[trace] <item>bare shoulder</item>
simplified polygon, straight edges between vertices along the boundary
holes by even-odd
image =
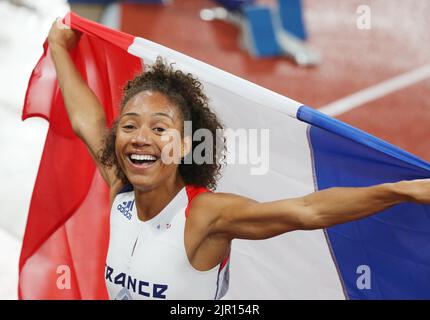
[[[256,202],[256,201],[246,197],[231,193],[213,192],[206,192],[197,196],[193,199],[191,207],[200,210],[208,210],[216,212],[222,211],[228,207],[238,204],[248,202]]]
[[[214,230],[219,221],[226,213],[228,214],[230,208],[242,203],[246,203],[252,201],[251,199],[231,193],[213,192],[205,192],[195,197],[190,206],[188,219],[189,218],[192,223],[206,229],[210,232]]]
[[[206,192],[200,194],[194,198],[191,204],[190,209],[190,216],[192,212],[195,216],[200,212],[207,212],[211,215],[216,215],[217,212],[221,210],[224,205],[236,196],[232,194],[224,193],[210,192]]]
[[[227,205],[233,201],[237,201],[241,199],[246,199],[246,198],[236,194],[231,193],[215,192],[206,192],[200,194],[193,199],[192,204],[194,206],[202,206],[213,205],[216,207],[221,207]]]
[[[220,193],[206,192],[198,195],[193,199],[189,208],[188,217],[189,222],[193,227],[193,229],[196,228],[204,230],[209,230],[208,228],[216,221],[220,211],[220,200],[221,202],[223,197]]]

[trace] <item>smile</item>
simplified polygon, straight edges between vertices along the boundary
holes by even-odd
[[[158,159],[156,156],[152,155],[133,154],[129,154],[127,158],[133,167],[137,168],[142,169],[148,168],[154,166]]]

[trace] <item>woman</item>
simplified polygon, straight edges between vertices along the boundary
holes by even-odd
[[[216,299],[223,296],[228,286],[228,260],[232,239],[266,239],[294,230],[309,230],[328,227],[365,217],[399,203],[407,201],[430,203],[430,180],[403,181],[362,188],[331,188],[302,197],[264,203],[233,194],[206,192],[215,189],[222,156],[213,145],[210,162],[185,164],[181,161],[194,151],[195,146],[190,137],[197,130],[204,128],[214,134],[221,126],[215,115],[207,106],[207,98],[202,91],[200,83],[191,75],[177,71],[160,61],[126,84],[119,117],[108,132],[104,112],[98,100],[79,75],[68,53],[78,39],[78,34],[58,23],[54,23],[48,36],[51,53],[68,114],[75,132],[87,146],[103,177],[110,188],[111,220],[110,239],[105,276],[110,298],[125,299],[154,298],[159,299]],[[185,121],[192,121],[193,129],[191,135],[181,134],[175,139],[175,132],[183,132]]]

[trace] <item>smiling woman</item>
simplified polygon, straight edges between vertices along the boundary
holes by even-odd
[[[208,130],[212,138],[219,139],[222,127],[214,112],[208,107],[208,100],[199,81],[191,75],[174,69],[159,57],[153,66],[147,66],[144,72],[128,82],[125,86],[119,116],[110,129],[106,128],[105,115],[99,101],[78,73],[67,51],[79,41],[79,34],[56,22],[51,29],[49,39],[50,49],[68,114],[74,131],[86,145],[110,189],[111,217],[110,239],[105,276],[109,294],[112,299],[166,298],[173,299],[207,299],[220,298],[227,291],[230,240],[209,235],[212,216],[198,214],[194,205],[191,209],[191,200],[198,195],[215,189],[220,173],[224,147],[218,148],[222,143],[209,143],[209,148],[203,149],[203,158],[210,160],[203,163],[185,160],[201,142],[192,140],[193,133],[202,129]],[[192,131],[184,130],[186,121],[192,123]]]
[[[172,65],[168,65],[159,57],[153,66],[147,66],[145,72],[128,82],[124,90],[119,119],[115,121],[106,139],[104,147],[100,155],[100,162],[107,167],[115,167],[117,177],[126,185],[130,182],[126,172],[127,168],[126,164],[130,162],[137,168],[149,168],[160,163],[161,158],[165,159],[174,158],[171,162],[179,164],[178,172],[186,185],[193,185],[215,189],[222,167],[221,163],[225,153],[225,146],[220,135],[221,125],[214,112],[208,108],[208,99],[202,89],[201,83],[190,74],[186,74],[178,70],[174,70]],[[208,143],[210,160],[201,164],[191,161],[185,161],[185,157],[192,154],[199,142],[191,138],[195,132],[204,128],[216,139],[216,143]],[[133,154],[132,149],[124,150],[126,157],[122,157],[120,146],[131,135],[135,135],[139,133],[134,140],[134,146],[147,143],[147,134],[151,135],[158,143],[151,148],[145,147],[145,152],[137,152]],[[192,123],[192,132],[184,132],[184,125],[187,121]],[[143,126],[148,129],[147,133],[142,131]],[[173,144],[168,138],[176,138]],[[206,158],[207,154],[202,154],[202,158]],[[145,155],[151,158],[141,158]]]
[[[213,192],[220,173],[222,154],[215,144],[210,146],[211,155],[205,163],[181,161],[201,144],[190,137],[198,130],[208,130],[215,138],[221,126],[216,116],[210,109],[201,84],[194,76],[175,69],[159,59],[126,85],[118,119],[110,129],[106,128],[105,114],[97,98],[79,74],[68,52],[79,40],[79,35],[58,22],[53,24],[48,38],[51,55],[54,62],[60,87],[74,132],[86,145],[110,189],[110,239],[105,271],[106,285],[111,299],[220,299],[228,290],[230,247],[233,239],[267,239],[290,231],[319,229],[363,218],[403,202],[430,203],[430,180],[426,179],[388,183],[359,188],[330,188],[301,197],[261,203],[239,195]],[[187,121],[192,123],[192,131],[188,134],[184,128]]]

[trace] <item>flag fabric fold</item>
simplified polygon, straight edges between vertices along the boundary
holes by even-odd
[[[257,174],[251,169],[261,169],[263,163],[248,158],[247,163],[229,163],[225,169],[217,190],[240,194],[262,202],[300,196],[334,186],[365,186],[380,183],[429,177],[430,165],[402,150],[297,102],[192,58],[147,40],[109,29],[71,13],[66,18],[72,27],[82,32],[80,42],[71,54],[79,71],[103,104],[109,124],[118,114],[123,85],[159,56],[175,63],[177,68],[195,75],[200,79],[210,100],[210,104],[226,127],[232,130],[263,131],[268,128],[269,163],[264,174]],[[230,265],[230,288],[225,298],[234,299],[361,299],[430,298],[430,207],[406,202],[368,218],[322,230],[292,232],[264,241],[234,240]],[[107,299],[104,281],[104,270],[109,234],[108,190],[84,145],[72,131],[57,82],[54,68],[46,42],[44,53],[30,77],[22,118],[37,116],[45,118],[50,124],[32,197],[20,260],[19,298],[24,299]]]

